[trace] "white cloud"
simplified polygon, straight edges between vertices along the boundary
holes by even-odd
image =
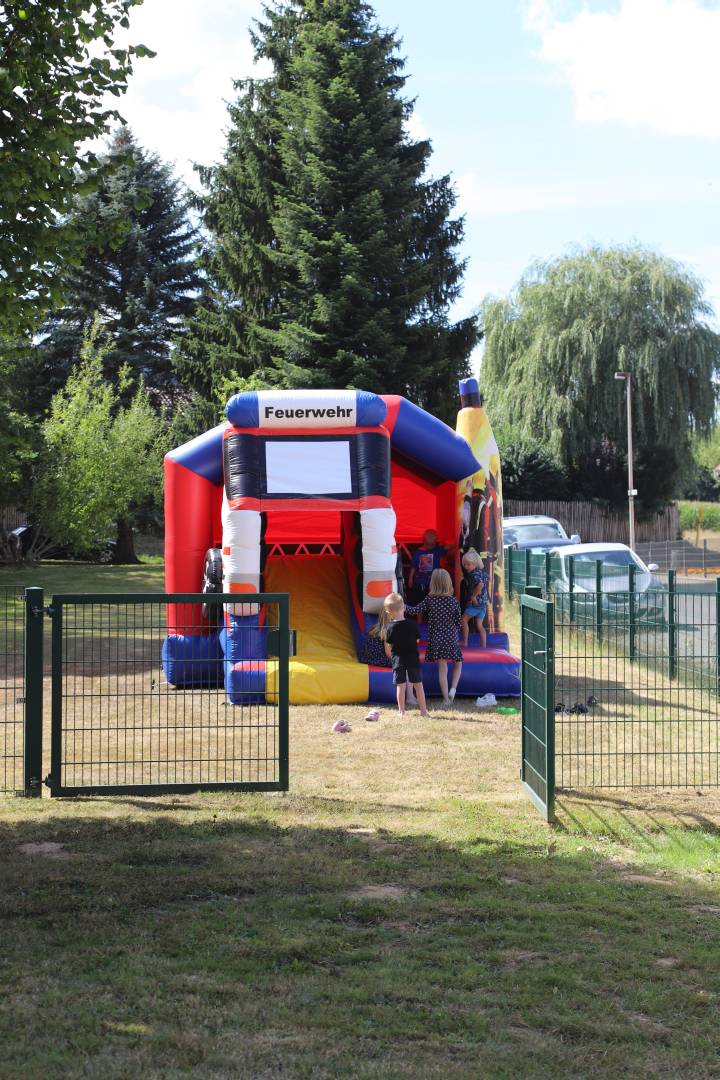
[[[234,98],[233,81],[254,74],[263,74],[263,68],[254,68],[248,28],[253,18],[261,14],[261,0],[164,0],[145,0],[141,6],[132,10],[130,30],[122,37],[124,42],[141,43],[157,52],[156,58],[138,60],[126,96],[109,101],[123,115],[144,147],[160,154],[163,159],[175,163],[178,172],[188,184],[198,185],[191,162],[210,163],[219,157],[223,146],[223,133],[229,122],[225,102]]]
[[[585,9],[572,17],[562,18],[554,0],[530,0],[525,26],[540,37],[540,55],[573,90],[577,119],[590,123],[618,121],[632,127],[645,127],[665,134],[720,139],[720,7],[716,0],[621,0],[614,11],[592,12]]]
[[[413,140],[420,141],[426,140],[430,137],[428,129],[421,114],[415,108],[405,125],[406,130],[408,134]]]
[[[620,172],[613,178],[606,176],[566,176],[555,181],[546,179],[530,182],[518,181],[508,177],[487,184],[476,172],[459,176],[456,182],[460,212],[476,217],[495,217],[503,215],[592,208],[622,208],[672,205],[676,209],[682,206],[717,205],[720,201],[720,185],[714,185],[696,177],[663,177],[639,174],[628,176]]]

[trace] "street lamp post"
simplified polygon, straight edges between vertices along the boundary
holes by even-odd
[[[634,501],[638,491],[634,488],[633,465],[632,416],[632,379],[630,371],[615,371],[614,379],[626,382],[627,425],[628,467],[628,501],[629,523],[629,546],[634,552],[635,546],[635,524]]]

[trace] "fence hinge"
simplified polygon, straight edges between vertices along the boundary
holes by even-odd
[[[45,786],[51,789],[53,786],[54,781],[51,773],[48,773],[43,782]]]
[[[32,790],[39,790],[43,784],[38,777],[30,777],[28,780],[28,788]]]
[[[35,613],[39,614],[43,613],[50,617],[54,614],[54,609],[53,605],[47,605],[40,609],[36,609]]]

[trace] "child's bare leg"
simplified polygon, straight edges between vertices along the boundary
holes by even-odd
[[[453,665],[452,679],[450,688],[451,692],[450,696],[453,697],[460,680],[462,669],[462,661],[456,661]]]
[[[443,659],[439,659],[437,662],[438,670],[438,678],[442,696],[444,703],[449,704],[448,687],[448,667],[447,660]]]
[[[478,617],[476,621],[477,623],[477,630],[479,637],[479,642],[480,648],[486,648],[486,633],[484,625],[482,619]]]
[[[423,685],[421,681],[413,684],[415,694],[420,710],[420,715],[424,717],[428,715],[427,711],[426,702]]]
[[[462,618],[462,643],[465,647],[468,645],[470,618],[470,616],[463,613]]]
[[[407,706],[409,706],[417,704],[414,693],[412,685],[409,680],[406,683],[406,696],[405,701]]]
[[[396,687],[396,696],[398,708],[401,715],[405,714],[406,683],[398,683]]]

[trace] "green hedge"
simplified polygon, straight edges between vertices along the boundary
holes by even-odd
[[[702,507],[702,517],[701,528],[720,531],[720,504],[709,502],[696,502],[678,501],[681,531],[690,530],[697,528],[699,511]]]

